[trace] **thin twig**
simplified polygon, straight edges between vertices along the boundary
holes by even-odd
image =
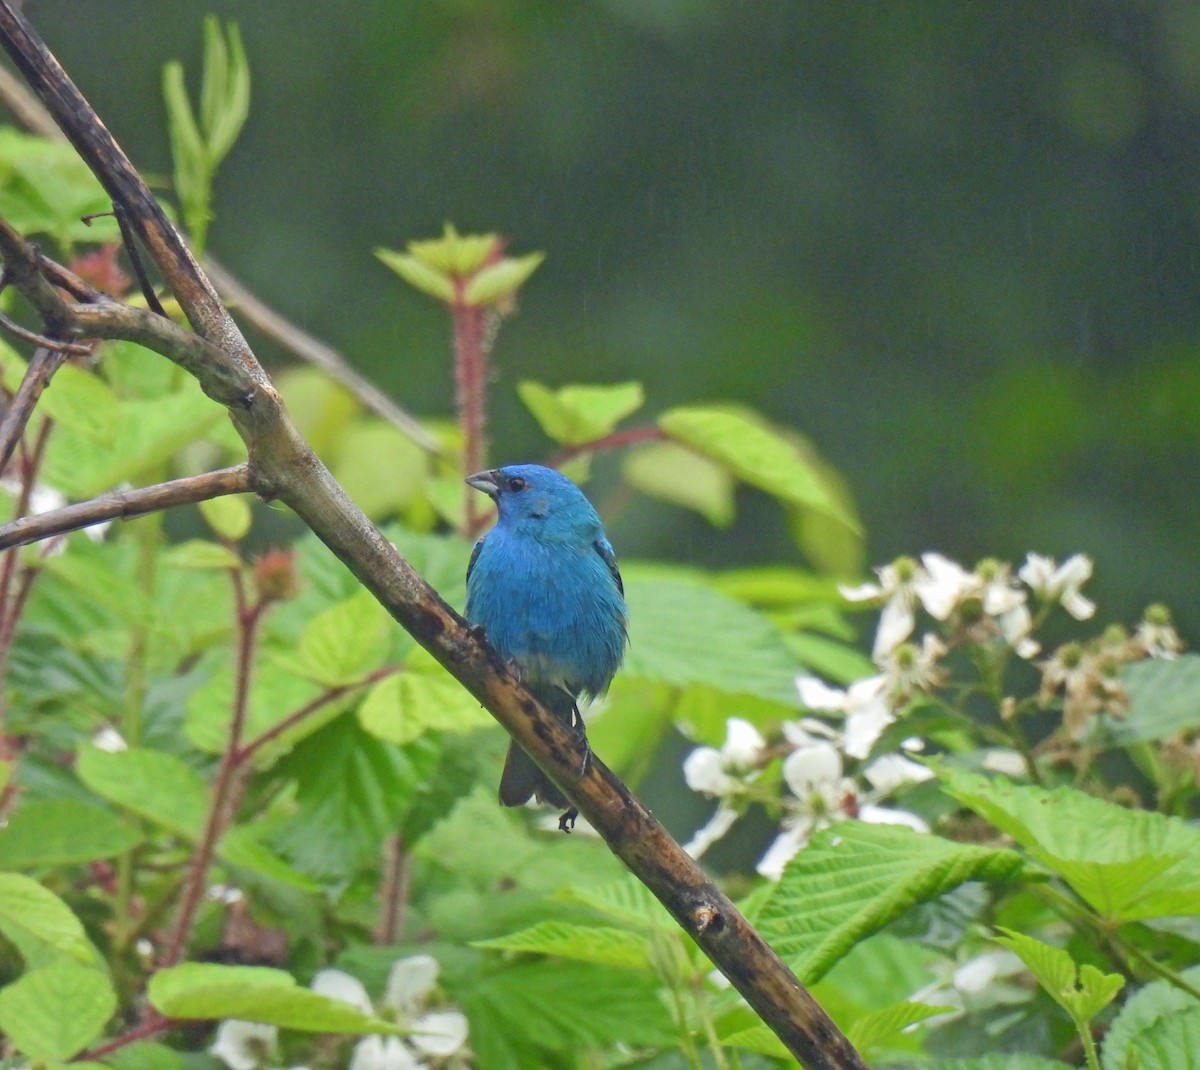
[[[53,375],[65,360],[65,354],[58,350],[39,347],[32,356],[23,379],[0,424],[0,473],[4,472],[18,443],[23,435],[36,403]]]
[[[403,938],[407,922],[407,909],[411,871],[411,858],[401,834],[396,833],[387,837],[384,844],[383,879],[380,890],[380,914],[375,933],[376,946],[385,947],[393,945]]]
[[[547,463],[551,467],[560,467],[577,456],[648,443],[669,441],[669,437],[659,426],[649,425],[615,432],[583,443],[565,447],[553,454]]]
[[[119,1036],[93,1049],[81,1053],[73,1057],[69,1062],[81,1062],[96,1061],[132,1043],[150,1038],[168,1030],[178,1023],[174,1020],[163,1016],[152,1010],[146,1020]]]
[[[253,491],[254,487],[249,464],[244,464],[133,490],[116,492],[37,515],[23,518],[0,526],[0,550],[23,545],[116,519],[128,519],[180,505],[193,504],[224,495]]]
[[[177,916],[159,965],[164,968],[176,965],[184,957],[191,937],[196,915],[205,894],[209,870],[217,845],[231,817],[229,803],[238,773],[238,755],[247,715],[251,677],[259,624],[266,604],[261,602],[247,606],[244,597],[244,582],[239,572],[233,574],[237,603],[235,613],[238,632],[238,645],[233,698],[228,738],[217,772],[204,828],[192,860]]]
[[[167,314],[162,305],[150,280],[137,245],[137,240],[129,224],[127,215],[120,205],[114,203],[113,213],[118,225],[127,256],[133,269],[141,291],[149,309],[155,314],[166,318]]]
[[[339,352],[290,321],[268,305],[210,254],[205,254],[204,266],[221,295],[244,316],[245,320],[266,337],[279,344],[302,360],[320,369],[348,390],[369,409],[398,429],[419,447],[433,454],[443,453],[441,444],[420,422],[354,369]]]
[[[92,347],[85,343],[72,343],[55,339],[23,327],[5,314],[0,313],[0,327],[14,336],[43,348],[67,354],[85,356],[91,353]]]

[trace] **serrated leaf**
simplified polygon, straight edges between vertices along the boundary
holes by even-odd
[[[748,1028],[739,1030],[722,1039],[722,1044],[782,1060],[789,1060],[793,1058],[791,1053],[775,1033],[765,1024],[759,1023]]]
[[[243,743],[249,743],[304,707],[310,706],[323,692],[319,686],[297,674],[289,661],[284,663],[269,656],[260,660],[251,679],[244,720]],[[220,754],[227,748],[233,700],[234,669],[223,661],[217,670],[187,698],[184,730],[190,742],[200,749],[212,754]],[[344,710],[351,699],[331,702],[297,722],[274,742],[255,753],[254,762],[260,768],[266,768],[297,742],[316,731]]]
[[[556,898],[585,905],[620,923],[634,926],[641,931],[675,931],[677,926],[670,914],[657,898],[640,882],[631,877],[625,877],[618,881],[587,887],[572,885],[561,890]]]
[[[717,527],[726,529],[735,519],[734,479],[726,467],[675,443],[666,442],[652,444],[629,452],[624,458],[622,466],[623,477],[631,486],[653,498],[696,511]]]
[[[453,304],[455,297],[454,282],[446,273],[433,267],[415,255],[397,252],[383,248],[376,248],[375,255],[388,267],[414,288],[446,304]]]
[[[381,666],[386,656],[393,622],[387,612],[369,592],[363,590],[322,612],[310,622],[301,635],[295,657],[279,660],[312,681],[331,687],[343,686],[356,683]]]
[[[623,929],[552,921],[545,921],[507,936],[473,942],[472,947],[539,954],[609,966],[637,969],[650,969],[651,942],[643,935]]]
[[[856,943],[877,931],[917,903],[936,897],[968,880],[1002,882],[1012,879],[1024,864],[1019,855],[1011,851],[960,844],[902,827],[848,820],[822,832],[788,863],[782,878],[758,915],[760,931],[807,984],[817,980]]]
[[[526,380],[518,383],[517,392],[522,401],[538,421],[546,435],[557,442],[573,445],[597,439],[611,432],[620,421],[644,404],[644,392],[640,382],[628,382],[609,385],[593,385],[575,384],[553,390],[536,381]]]
[[[733,408],[698,407],[671,409],[659,417],[659,426],[673,439],[726,466],[739,478],[787,502],[819,511],[838,520],[852,530],[857,532],[858,526],[825,484],[820,471],[799,448],[755,414]]]
[[[1118,974],[1103,974],[1089,963],[1078,967],[1068,952],[1021,933],[1001,928],[1002,936],[994,938],[996,942],[1012,950],[1022,961],[1049,995],[1077,1022],[1086,1023],[1106,1007],[1124,986],[1124,979]]]
[[[946,1006],[934,1006],[920,1002],[904,1001],[859,1015],[847,1028],[847,1037],[856,1049],[867,1054],[896,1040],[900,1034],[913,1025],[954,1009]]]
[[[1073,1070],[1068,1064],[1041,1056],[1021,1053],[1004,1053],[957,1059],[943,1059],[921,1064],[923,1070]]]
[[[468,691],[450,675],[439,669],[439,673],[405,671],[385,678],[370,690],[358,710],[359,722],[372,735],[395,744],[409,743],[429,731],[469,732],[492,723],[490,715]]]
[[[1108,918],[1123,922],[1156,917],[1200,914],[1200,897],[1194,893],[1200,885],[1200,832],[1182,820],[1146,811],[1132,811],[1065,787],[1052,791],[950,770],[940,771],[946,791],[1015,839],[1036,860],[1058,874],[1097,911]]]
[[[221,538],[235,542],[243,538],[248,532],[251,526],[252,518],[248,497],[244,495],[224,495],[203,501],[199,505],[199,509],[209,527]]]
[[[545,254],[539,252],[517,257],[505,257],[495,263],[482,268],[473,276],[465,287],[464,302],[476,307],[483,307],[499,303],[514,297],[518,289],[524,284],[545,258]]]
[[[7,826],[0,830],[0,869],[21,869],[69,865],[89,860],[113,857],[135,847],[142,839],[139,833],[107,810],[73,799],[24,802],[8,820]]]
[[[146,992],[151,1003],[161,1013],[171,1018],[192,1019],[238,1019],[308,1032],[331,1033],[404,1035],[407,1031],[373,1016],[367,1015],[348,1003],[327,997],[300,986],[289,973],[271,968],[195,963],[187,963],[156,972],[151,978]]]
[[[517,1034],[527,1034],[540,1048],[570,1052],[577,1057],[579,1047],[609,1047],[614,1037],[631,1046],[671,1044],[675,1035],[656,980],[647,974],[586,964],[545,962],[517,965],[484,978],[470,990],[470,1004],[485,1004],[493,1017]]]
[[[437,747],[421,740],[401,749],[369,736],[353,718],[340,718],[300,743],[277,767],[279,774],[297,778],[297,810],[278,835],[274,844],[301,872],[318,877],[347,878],[364,865],[376,862],[383,837],[394,830],[423,787],[426,777],[437,764]]]
[[[1126,1001],[1106,1034],[1101,1054],[1104,1070],[1125,1070],[1129,1065],[1128,1051],[1134,1039],[1162,1019],[1176,1017],[1183,1013],[1200,1013],[1200,1002],[1194,996],[1168,981],[1162,980],[1144,985]],[[1200,985],[1200,966],[1194,966],[1182,972],[1183,979],[1193,987]]]
[[[36,881],[16,873],[0,873],[0,931],[21,949],[32,940],[84,962],[92,962],[95,954],[80,921],[64,902]]]
[[[765,617],[749,607],[701,585],[664,579],[642,579],[636,570],[626,570],[626,596],[629,607],[630,644],[623,670],[625,674],[675,686],[704,685],[725,693],[754,695],[796,708],[798,704],[794,679],[799,667],[777,628]]]
[[[1193,1007],[1179,1013],[1159,1019],[1133,1039],[1127,1053],[1128,1062],[1140,1070],[1200,1070],[1200,1044],[1196,1043],[1200,1035],[1200,1008]]]
[[[97,1037],[116,1009],[117,999],[108,978],[101,972],[62,956],[49,965],[29,972],[0,991],[0,1026],[17,1049],[36,1061],[61,1062],[78,1053]]]
[[[1114,744],[1121,746],[1166,738],[1200,727],[1200,654],[1188,653],[1174,659],[1149,659],[1123,667],[1119,678],[1129,694],[1130,706],[1126,716],[1106,726]]]
[[[201,539],[192,539],[171,547],[163,554],[162,559],[167,566],[200,570],[236,571],[241,569],[243,563],[236,552],[221,544]]]
[[[89,743],[79,748],[76,770],[83,783],[97,794],[189,840],[198,839],[205,821],[209,805],[208,790],[201,776],[175,755],[148,748],[131,748],[111,753]]]

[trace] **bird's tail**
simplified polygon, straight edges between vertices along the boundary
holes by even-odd
[[[499,800],[502,805],[510,807],[521,806],[533,798],[546,805],[562,808],[569,807],[570,803],[561,791],[540,769],[515,741],[511,740],[499,785]],[[575,697],[561,687],[544,688],[530,687],[530,691],[550,710],[573,728],[577,728],[582,738],[584,732],[583,723],[579,717]]]

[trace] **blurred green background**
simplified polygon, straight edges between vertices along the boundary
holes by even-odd
[[[403,405],[424,416],[445,415],[452,401],[445,316],[373,259],[372,248],[439,234],[443,222],[507,234],[513,251],[549,254],[500,338],[493,424],[495,461],[542,458],[550,449],[512,392],[518,377],[548,382],[643,380],[653,409],[716,398],[745,402],[806,433],[849,480],[866,523],[872,561],[935,548],[961,560],[1083,550],[1097,558],[1101,617],[1131,619],[1150,599],[1168,600],[1193,640],[1200,628],[1197,556],[1200,390],[1200,5],[1166,0],[854,4],[696,0],[416,0],[347,4],[143,0],[136,4],[30,0],[24,8],[138,166],[161,177],[170,171],[160,85],[163,61],[182,58],[194,85],[206,12],[239,21],[254,74],[252,119],[218,179],[211,250],[277,309],[340,349]],[[690,514],[639,500],[609,527],[622,556],[660,556],[723,566],[797,557],[774,505],[743,490],[737,527],[718,533]]]

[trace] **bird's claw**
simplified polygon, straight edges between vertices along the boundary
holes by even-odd
[[[559,819],[558,826],[560,831],[569,834],[575,826],[576,820],[578,816],[578,810],[573,807],[562,814]]]

